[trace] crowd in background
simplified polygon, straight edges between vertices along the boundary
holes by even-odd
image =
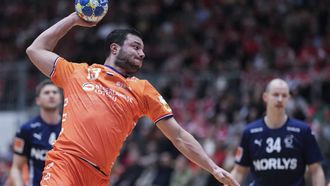
[[[137,76],[146,78],[154,84],[169,103],[179,123],[199,140],[209,155],[220,165],[229,170],[233,167],[235,149],[238,145],[243,127],[249,122],[263,115],[264,107],[261,97],[266,82],[275,77],[280,77],[288,81],[291,90],[292,98],[288,106],[289,115],[305,121],[311,126],[320,145],[325,159],[323,163],[327,179],[330,180],[330,24],[330,1],[324,0],[151,0],[111,0],[108,15],[94,28],[76,28],[70,32],[68,36],[62,39],[56,50],[61,55],[72,61],[94,63],[103,63],[107,52],[103,39],[113,28],[133,26],[143,34],[146,57],[143,68]],[[214,180],[180,155],[170,143],[148,119],[142,119],[129,139],[112,173],[112,184],[118,186],[156,186],[215,185]],[[25,49],[40,32],[74,10],[74,1],[60,0],[39,1],[35,0],[15,1],[4,0],[2,6],[7,7],[0,12],[0,63],[26,60]],[[41,76],[31,65],[27,82],[33,95],[34,86]],[[0,83],[0,104],[6,104],[6,95],[12,85],[1,78]],[[6,161],[0,161],[0,177],[6,175]],[[27,99],[31,105],[32,100],[29,95]]]

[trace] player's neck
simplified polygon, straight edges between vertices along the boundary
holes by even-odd
[[[41,109],[40,112],[40,114],[43,120],[48,124],[52,125],[56,125],[60,122],[61,118],[61,117],[58,110],[46,111],[48,110]]]
[[[275,129],[276,128],[281,128],[286,122],[288,117],[285,113],[281,113],[273,114],[275,113],[270,114],[268,112],[264,119],[266,124],[269,128]]]
[[[118,72],[124,76],[125,76],[126,72],[120,67],[116,65],[114,60],[109,56],[108,56],[105,61],[104,64],[106,66],[110,66],[116,70]]]

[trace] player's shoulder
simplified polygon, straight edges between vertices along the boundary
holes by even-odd
[[[43,122],[39,114],[38,116],[36,116],[25,123],[21,126],[21,129],[26,130],[32,130],[36,128],[42,127],[42,122]]]
[[[247,124],[244,130],[244,133],[248,134],[252,134],[262,132],[264,130],[263,123],[263,118],[259,118],[261,119],[258,119]]]
[[[139,77],[133,76],[128,78],[127,77],[127,81],[133,83],[141,84],[145,84],[148,83],[148,80],[137,78]]]
[[[140,79],[134,76],[132,77],[127,78],[127,82],[134,87],[138,88],[142,91],[143,91],[147,88],[152,87],[152,86],[149,81],[144,79]]]
[[[71,66],[77,69],[77,68],[86,69],[90,67],[92,67],[96,65],[99,65],[97,64],[92,64],[90,65],[86,62],[70,61],[62,57],[58,57],[55,62],[56,63],[56,67],[58,63],[60,63]]]
[[[306,123],[303,121],[293,118],[288,118],[288,120],[287,124],[286,129],[293,132],[302,132],[310,130],[310,128],[307,123]]]

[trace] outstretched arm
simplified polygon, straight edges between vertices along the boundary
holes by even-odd
[[[9,176],[7,181],[7,185],[10,186],[23,186],[23,182],[22,173],[23,165],[27,163],[27,158],[24,156],[22,156],[14,154],[12,166],[10,170]]]
[[[158,122],[157,126],[163,133],[174,145],[179,151],[189,159],[210,173],[219,181],[227,185],[231,186],[235,186],[239,185],[232,177],[229,173],[218,166],[209,158],[201,146],[193,136],[186,131],[178,124],[174,118],[168,118],[170,119],[165,119]]]
[[[95,26],[97,23],[90,23],[86,22],[79,18],[76,13],[73,13],[68,16],[64,18],[46,30],[37,37],[31,45],[27,48],[26,52],[32,63],[44,74],[49,77],[51,72],[53,68],[54,63],[58,55],[53,52],[54,49],[60,39],[65,36],[65,34],[75,26],[83,26],[88,27]]]
[[[325,178],[323,170],[320,164],[321,163],[314,163],[308,166],[308,171],[311,177],[312,185],[315,186],[322,186],[326,184],[325,182]]]

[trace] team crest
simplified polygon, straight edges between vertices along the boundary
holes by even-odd
[[[101,71],[101,68],[88,68],[88,74],[87,79],[92,80],[96,80],[98,78]]]
[[[163,106],[164,106],[167,111],[172,112],[172,110],[168,104],[162,96],[159,96],[159,100]]]
[[[287,148],[293,148],[293,142],[294,136],[292,135],[287,135],[284,140],[285,146]]]
[[[56,134],[57,133],[53,132],[50,134],[49,141],[48,139],[49,144],[53,146],[56,140]]]

